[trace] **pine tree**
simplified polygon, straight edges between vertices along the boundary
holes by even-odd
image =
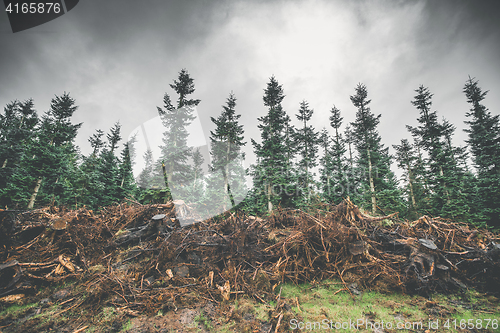
[[[411,103],[420,111],[420,116],[417,120],[421,124],[417,127],[407,126],[412,135],[419,141],[420,145],[427,153],[427,158],[424,162],[428,166],[426,179],[428,183],[430,198],[430,209],[432,214],[467,221],[470,209],[467,202],[467,195],[461,189],[463,185],[463,176],[464,172],[459,166],[456,161],[455,154],[460,150],[453,147],[451,143],[451,138],[454,131],[454,127],[446,121],[442,124],[438,122],[436,111],[431,111],[432,101],[432,95],[428,88],[421,85],[416,91],[417,94]]]
[[[192,166],[192,176],[191,183],[189,191],[189,203],[199,203],[203,200],[204,190],[204,173],[202,167],[204,163],[204,159],[202,154],[199,148],[196,148],[192,154],[193,165]]]
[[[298,120],[302,122],[302,127],[296,130],[294,137],[294,139],[297,149],[297,153],[300,157],[298,164],[299,171],[298,172],[298,180],[302,191],[301,201],[309,204],[311,195],[312,187],[314,183],[314,174],[311,170],[317,166],[316,162],[318,150],[318,134],[311,125],[308,124],[313,114],[313,110],[309,108],[308,104],[305,100],[300,103],[299,113],[296,116]]]
[[[121,179],[120,188],[119,198],[133,197],[136,192],[136,184],[134,178],[132,169],[133,163],[132,151],[133,151],[134,140],[130,140],[124,144],[124,148],[121,153],[121,157],[119,165],[119,178]]]
[[[417,171],[419,159],[417,154],[412,146],[407,139],[402,139],[400,145],[392,145],[396,152],[395,158],[399,167],[404,171],[403,178],[406,183],[406,189],[408,200],[408,209],[407,218],[415,219],[419,217],[419,211],[422,206],[422,202],[425,194],[423,186],[420,182],[420,178],[418,178],[418,171]]]
[[[77,153],[74,143],[78,130],[82,124],[72,124],[70,118],[78,108],[75,104],[75,100],[70,97],[68,93],[65,93],[61,96],[57,96],[51,100],[50,108],[43,117],[37,132],[38,140],[30,148],[29,155],[31,159],[25,161],[30,174],[34,178],[33,183],[32,193],[27,207],[32,209],[43,183],[42,198],[42,204],[59,204],[64,203],[63,198],[67,198],[67,192],[72,193],[71,182],[67,182],[68,177],[72,176],[71,170],[76,169]]]
[[[465,123],[470,127],[464,130],[468,133],[468,138],[467,142],[472,155],[473,162],[477,172],[477,199],[475,203],[480,213],[478,217],[489,225],[496,227],[500,227],[500,124],[499,115],[493,115],[482,103],[489,91],[483,91],[479,86],[477,80],[469,77],[463,89],[468,103],[472,105],[470,111],[465,114],[469,118]]]
[[[354,159],[352,151],[355,140],[355,138],[351,127],[350,124],[347,124],[345,130],[345,141],[348,147],[348,151],[349,155],[348,159],[350,170],[350,174],[354,174]]]
[[[385,148],[381,142],[381,138],[376,129],[380,121],[381,115],[375,116],[371,111],[369,105],[371,101],[367,97],[368,95],[366,86],[359,83],[355,89],[356,94],[349,97],[356,108],[357,108],[356,119],[352,124],[353,130],[353,135],[358,153],[357,167],[358,172],[362,174],[361,181],[361,187],[369,190],[365,192],[363,205],[370,201],[372,214],[376,214],[378,208],[399,211],[402,207],[401,198],[394,175],[390,169],[390,156],[388,152],[388,148]]]
[[[244,156],[240,149],[246,144],[243,140],[243,136],[244,132],[243,127],[237,120],[242,116],[235,113],[236,101],[235,95],[231,93],[224,106],[221,114],[218,118],[211,117],[211,120],[216,126],[215,130],[210,132],[211,149],[210,153],[212,158],[210,169],[211,173],[210,178],[210,192],[206,198],[214,208],[224,211],[230,206],[234,207],[236,203],[242,200],[245,192],[244,175],[244,171],[241,163]]]
[[[331,139],[325,130],[321,135],[323,144],[324,156],[322,160],[323,167],[321,170],[321,179],[323,186],[323,195],[326,200],[331,203],[336,202],[340,202],[344,197],[351,196],[351,185],[349,179],[349,166],[345,156],[347,150],[345,144],[346,140],[342,136],[340,129],[343,120],[339,109],[334,106],[330,111],[330,124],[334,131],[334,135]]]
[[[150,149],[146,149],[148,150],[144,153],[144,157],[145,165],[138,178],[138,185],[140,188],[145,190],[150,189],[153,185],[153,169],[154,163],[152,150]]]
[[[121,132],[121,126],[119,122],[118,122],[114,124],[114,125],[110,130],[110,132],[106,136],[108,140],[109,150],[112,154],[114,151],[118,146],[118,142],[122,139],[120,132]]]
[[[331,148],[331,138],[326,128],[323,128],[319,136],[319,144],[323,151],[323,155],[320,159],[320,181],[321,185],[320,185],[323,198],[328,202],[332,201],[332,196],[335,184],[332,178],[331,170],[333,169],[333,155],[330,150]]]
[[[100,171],[102,169],[101,165],[102,161],[100,151],[105,146],[105,142],[102,139],[104,132],[98,128],[96,131],[88,140],[92,148],[92,152],[87,156],[82,156],[82,162],[77,172],[76,190],[75,192],[77,204],[83,204],[95,209],[99,207],[100,203],[100,195],[106,191],[104,184],[101,182]]]
[[[117,202],[123,199],[123,193],[120,186],[122,180],[119,167],[119,161],[114,152],[118,145],[118,143],[121,139],[121,126],[119,123],[115,123],[108,134],[106,134],[107,140],[107,146],[101,152],[99,159],[100,159],[97,170],[98,179],[97,177],[98,186],[104,189],[104,191],[99,193],[94,193],[101,206],[107,206]]]
[[[259,122],[258,128],[261,130],[261,144],[252,139],[252,143],[257,159],[257,163],[253,168],[252,173],[254,181],[254,200],[257,205],[265,203],[267,207],[267,211],[271,212],[276,205],[280,204],[284,206],[288,206],[292,203],[295,196],[295,184],[293,184],[293,179],[291,161],[293,154],[286,145],[287,139],[291,130],[291,126],[289,120],[281,104],[284,97],[283,89],[273,75],[268,83],[263,97],[264,105],[268,107],[268,112],[265,116],[258,118]]]
[[[194,81],[186,70],[182,69],[178,77],[170,87],[177,93],[178,97],[176,106],[172,102],[170,96],[166,93],[163,100],[164,104],[164,108],[157,107],[159,114],[166,129],[164,133],[163,144],[161,147],[161,157],[158,165],[164,164],[165,168],[165,180],[168,192],[177,196],[185,197],[187,188],[192,172],[189,160],[192,156],[191,150],[187,145],[187,139],[189,135],[186,128],[195,118],[193,113],[195,108],[201,101],[197,99],[188,99],[188,96],[195,92]],[[163,178],[163,170],[162,174],[161,178]]]
[[[465,147],[457,147],[452,144],[452,140],[456,127],[447,120],[443,118],[442,125],[442,132],[444,147],[444,156],[447,166],[446,171],[447,181],[450,185],[451,200],[444,205],[441,214],[444,216],[449,216],[454,219],[469,222],[472,210],[470,203],[475,200],[475,190],[471,182],[474,178],[470,172],[466,172],[468,168],[467,163],[468,155]]]
[[[40,122],[34,107],[33,100],[30,99],[24,102],[15,101],[8,104],[4,109],[4,114],[0,114],[0,206],[25,206],[27,203],[27,192],[29,191],[27,187],[30,182],[30,176],[22,165],[22,161],[25,160],[28,149],[33,143],[36,138],[36,125]]]
[[[95,134],[92,135],[88,140],[90,143],[93,150],[92,154],[94,157],[97,156],[98,153],[101,148],[104,147],[105,143],[102,139],[102,138],[104,134],[103,130],[97,129]]]

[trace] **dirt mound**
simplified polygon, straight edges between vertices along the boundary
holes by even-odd
[[[413,222],[397,222],[393,216],[373,217],[365,215],[348,200],[336,206],[326,206],[312,214],[297,210],[279,210],[266,219],[232,213],[201,222],[192,217],[193,224],[181,227],[177,215],[183,214],[183,221],[189,220],[189,207],[181,202],[156,205],[123,204],[104,209],[98,214],[84,208],[74,211],[46,208],[18,214],[15,219],[4,214],[2,222],[4,233],[0,250],[0,297],[34,293],[39,286],[45,286],[65,280],[77,281],[79,287],[68,297],[66,309],[81,307],[98,310],[103,306],[111,306],[130,316],[193,306],[203,301],[219,304],[244,294],[263,302],[277,298],[277,287],[285,281],[302,282],[318,281],[335,277],[340,278],[347,292],[355,294],[354,282],[360,288],[374,288],[426,294],[435,291],[449,291],[470,286],[495,293],[500,282],[500,256],[499,235],[462,224],[425,216]],[[285,306],[278,297],[274,327],[280,324]]]

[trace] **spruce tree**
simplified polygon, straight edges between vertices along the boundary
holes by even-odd
[[[204,159],[202,154],[199,148],[196,148],[192,153],[192,162],[193,160],[192,171],[191,182],[189,190],[188,189],[189,195],[189,202],[198,204],[203,200],[204,188],[204,174],[203,169]]]
[[[154,163],[152,150],[151,149],[147,149],[147,150],[144,154],[143,158],[145,163],[145,165],[138,177],[138,186],[142,189],[146,190],[150,189],[153,185],[153,169]]]
[[[390,169],[390,156],[388,150],[381,142],[381,138],[377,130],[381,115],[375,116],[371,111],[369,106],[370,102],[366,86],[359,83],[355,89],[355,95],[350,96],[351,101],[357,109],[356,116],[356,120],[351,124],[353,128],[353,136],[355,140],[355,145],[358,152],[357,169],[361,176],[361,185],[364,190],[363,201],[362,206],[370,206],[372,214],[376,214],[378,207],[385,213],[385,210],[400,211],[402,207],[401,195],[397,187],[397,183],[394,175]]]
[[[119,123],[115,123],[108,134],[106,134],[107,140],[107,145],[101,152],[97,171],[98,177],[97,181],[104,191],[99,193],[94,194],[98,199],[101,206],[107,206],[117,202],[123,199],[123,193],[120,187],[122,178],[121,178],[119,166],[119,161],[114,152],[118,145],[118,143],[121,139],[121,126]]]
[[[311,125],[308,124],[313,114],[313,110],[309,108],[308,104],[305,100],[300,103],[299,112],[296,116],[298,120],[302,123],[301,127],[297,129],[294,136],[294,140],[296,145],[296,151],[300,158],[298,165],[298,173],[297,177],[302,194],[299,201],[309,204],[310,200],[314,178],[313,168],[317,166],[316,162],[318,150],[318,134]]]
[[[419,211],[422,207],[422,203],[425,195],[423,186],[420,182],[417,171],[419,159],[417,154],[414,148],[407,139],[402,139],[400,145],[392,145],[396,152],[395,157],[399,168],[404,170],[403,178],[406,184],[405,189],[406,195],[408,199],[408,212],[405,217],[413,219],[420,217]]]
[[[323,155],[320,159],[320,189],[322,193],[323,198],[328,202],[332,201],[331,197],[335,188],[335,184],[332,176],[331,171],[333,168],[333,155],[330,150],[331,148],[331,138],[326,128],[323,128],[319,136],[319,144],[322,149]]]
[[[236,100],[235,96],[231,93],[228,98],[222,112],[217,118],[211,117],[211,120],[216,126],[215,130],[210,132],[210,136],[211,148],[210,152],[212,160],[210,166],[209,186],[207,186],[210,192],[206,195],[207,204],[211,205],[216,211],[221,212],[235,206],[237,201],[241,201],[246,191],[244,181],[244,170],[242,164],[242,160],[244,156],[241,150],[246,143],[243,136],[244,132],[243,127],[238,120],[241,116],[235,112]]]
[[[292,163],[293,154],[286,145],[288,134],[291,130],[290,122],[281,104],[284,97],[283,88],[273,75],[268,83],[263,97],[264,105],[268,108],[268,112],[265,116],[258,118],[259,122],[258,128],[261,130],[261,144],[252,139],[252,143],[257,159],[257,163],[253,168],[252,172],[254,183],[254,200],[257,205],[265,204],[268,212],[271,212],[276,205],[280,204],[283,206],[291,205],[295,196],[295,184],[293,184]]]
[[[354,165],[353,148],[355,140],[353,132],[351,127],[350,124],[347,124],[345,130],[345,141],[347,145],[348,149],[348,159],[350,171],[349,173],[352,174],[354,173]]]
[[[92,154],[94,157],[97,156],[99,150],[103,147],[104,147],[105,143],[102,139],[104,133],[102,130],[98,129],[96,131],[88,140],[90,143],[93,150]]]
[[[166,130],[162,139],[163,143],[161,147],[161,158],[156,165],[164,165],[165,177],[163,177],[163,169],[156,168],[157,172],[161,172],[161,179],[165,180],[168,193],[169,199],[170,193],[180,197],[185,198],[189,189],[187,187],[192,174],[191,167],[189,161],[192,156],[192,151],[187,145],[187,139],[189,135],[187,131],[187,127],[195,118],[194,113],[194,109],[200,102],[200,100],[187,98],[195,91],[194,85],[194,81],[186,70],[182,69],[179,74],[177,79],[169,86],[178,94],[177,103],[173,104],[169,95],[166,92],[163,100],[164,104],[163,108],[157,107],[159,115]]]
[[[78,170],[77,183],[76,189],[77,203],[83,204],[95,209],[99,207],[102,193],[106,191],[104,183],[102,183],[100,175],[101,165],[102,161],[100,151],[105,147],[105,143],[102,139],[105,133],[98,128],[95,133],[88,139],[92,149],[92,153],[87,156],[82,156],[82,162]]]
[[[27,170],[33,179],[32,182],[31,195],[27,208],[33,208],[39,192],[42,194],[41,204],[58,204],[65,203],[63,199],[68,197],[67,193],[71,193],[75,190],[71,187],[72,182],[67,180],[73,176],[72,170],[76,170],[77,152],[74,143],[78,130],[82,124],[72,124],[70,119],[78,107],[75,105],[75,101],[67,92],[60,96],[56,96],[51,101],[50,108],[43,117],[37,132],[38,139],[34,144],[30,146],[29,156],[25,161]]]
[[[118,142],[122,139],[120,132],[121,132],[121,126],[119,122],[118,122],[114,124],[114,125],[110,130],[110,132],[106,136],[108,140],[109,150],[112,154],[114,151],[118,146]]]
[[[444,123],[439,123],[437,116],[437,112],[431,110],[433,96],[427,88],[421,85],[416,91],[417,94],[411,103],[420,111],[420,116],[417,120],[421,124],[417,127],[407,126],[409,130],[418,141],[420,145],[427,153],[427,159],[424,161],[427,166],[427,174],[426,179],[428,183],[430,198],[430,210],[432,214],[466,221],[469,217],[470,208],[467,202],[467,194],[462,191],[463,183],[463,171],[456,162],[455,154],[458,150],[451,145],[451,138],[455,128],[445,121]]]
[[[476,79],[469,77],[463,89],[468,103],[472,105],[470,111],[466,113],[468,119],[465,123],[470,127],[464,130],[468,133],[468,139],[467,141],[477,173],[477,200],[474,205],[478,207],[480,221],[484,222],[491,226],[500,227],[500,126],[499,115],[492,115],[491,113],[482,102],[489,91],[484,91],[480,88]]]
[[[27,187],[30,182],[30,176],[22,165],[22,161],[25,160],[28,149],[36,140],[36,129],[39,119],[35,110],[33,100],[30,99],[24,102],[15,101],[7,104],[4,110],[4,114],[0,114],[0,206],[21,207],[27,205],[28,195],[28,189]]]
[[[124,144],[124,148],[121,153],[121,157],[119,165],[119,178],[121,181],[119,189],[120,189],[119,198],[120,199],[128,197],[129,198],[134,196],[136,192],[136,184],[134,178],[132,169],[133,165],[133,150],[134,140],[130,140]]]
[[[328,176],[331,178],[327,183],[328,187],[324,189],[324,194],[329,202],[338,203],[345,197],[351,196],[352,187],[349,178],[349,165],[345,155],[347,151],[345,143],[346,141],[341,134],[340,129],[343,119],[341,116],[340,110],[334,106],[330,111],[330,124],[334,131],[334,134],[331,140],[332,143],[328,153],[331,157],[331,162],[330,167],[325,169],[323,179]]]

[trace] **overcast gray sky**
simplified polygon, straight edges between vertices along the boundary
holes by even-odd
[[[186,68],[195,80],[196,91],[193,97],[201,99],[198,112],[205,135],[214,128],[208,117],[218,115],[229,93],[235,93],[247,141],[252,137],[260,139],[256,118],[267,113],[262,101],[263,89],[274,74],[285,90],[284,107],[294,120],[301,100],[306,99],[314,110],[313,123],[318,130],[328,125],[329,111],[334,104],[341,110],[346,123],[354,120],[356,111],[349,98],[358,82],[366,83],[373,113],[382,114],[379,130],[385,145],[398,144],[401,138],[411,138],[404,125],[415,125],[418,113],[410,103],[419,84],[427,85],[434,96],[433,108],[457,126],[455,143],[463,146],[466,135],[463,131],[465,115],[469,107],[461,90],[469,75],[478,79],[482,88],[490,91],[484,103],[496,115],[500,111],[500,0],[461,1],[457,0],[421,1],[374,0],[212,1],[196,0],[184,1],[81,0],[74,9],[61,17],[43,25],[13,34],[10,29],[6,13],[0,14],[0,106],[5,106],[9,101],[33,98],[39,115],[46,111],[53,96],[69,91],[79,106],[73,122],[84,122],[76,142],[84,153],[89,153],[88,137],[98,128],[106,131],[117,121],[121,121],[123,137],[127,137],[137,126],[155,117],[165,92],[174,96],[169,86],[182,68]]]

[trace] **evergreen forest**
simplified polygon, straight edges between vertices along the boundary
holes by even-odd
[[[337,204],[346,197],[372,215],[386,215],[396,212],[404,219],[415,219],[423,215],[438,216],[483,227],[500,228],[500,117],[487,109],[487,93],[476,79],[469,77],[463,85],[463,97],[470,105],[464,130],[469,134],[464,146],[455,146],[452,141],[457,127],[439,115],[432,107],[433,93],[423,85],[415,88],[412,104],[417,126],[406,126],[412,140],[403,139],[391,148],[384,145],[378,128],[382,115],[371,110],[369,88],[361,83],[354,87],[349,97],[356,112],[355,120],[349,124],[343,121],[342,111],[333,105],[324,120],[330,126],[320,131],[311,125],[311,119],[318,116],[305,99],[293,110],[285,110],[282,104],[286,96],[283,87],[273,75],[263,87],[262,102],[267,112],[257,120],[260,138],[247,140],[240,119],[237,96],[231,92],[223,103],[219,116],[211,118],[215,129],[210,132],[210,163],[205,161],[200,151],[188,146],[188,126],[194,119],[193,108],[204,102],[196,98],[194,80],[184,68],[173,81],[157,110],[165,129],[160,158],[154,159],[150,149],[141,157],[136,155],[135,140],[123,141],[120,122],[107,130],[99,129],[87,140],[92,150],[89,155],[81,154],[74,141],[82,124],[73,122],[72,117],[78,110],[78,103],[68,92],[54,97],[46,113],[38,114],[32,99],[7,103],[0,115],[0,208],[23,210],[52,205],[79,208],[85,206],[95,210],[121,202],[160,203],[179,198],[208,215],[214,216],[227,210],[236,209],[257,215],[268,214],[279,208],[295,208],[307,210],[322,204]],[[246,144],[251,145],[257,161],[246,170],[240,162],[245,158],[243,149]],[[139,157],[146,163],[138,178],[133,175],[133,165]],[[390,167],[401,169],[402,175],[399,180]],[[251,180],[251,186],[244,181],[246,176]]]

